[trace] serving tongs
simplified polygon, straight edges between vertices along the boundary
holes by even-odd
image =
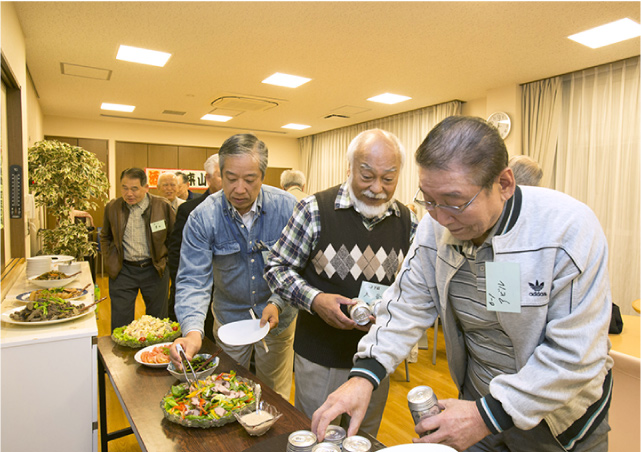
[[[191,389],[193,384],[195,389],[197,387],[197,383],[198,379],[191,364],[187,358],[183,348],[178,342],[175,347],[177,351],[181,357],[182,363],[182,370],[189,388]],[[187,365],[193,376],[193,381],[190,381],[190,377],[188,375],[186,369]]]

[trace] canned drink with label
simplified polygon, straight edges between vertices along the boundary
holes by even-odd
[[[346,433],[345,429],[340,426],[336,425],[329,425],[326,430],[325,435],[324,441],[340,445],[345,438],[346,437]]]
[[[313,447],[312,452],[341,452],[341,448],[340,445],[330,442],[323,442],[317,444]]]
[[[317,442],[317,437],[313,432],[305,430],[300,430],[293,433],[289,435],[288,440],[287,452],[311,452],[313,447]]]
[[[438,404],[438,400],[432,389],[428,386],[417,386],[408,392],[407,398],[408,400],[408,404],[415,426],[419,423],[421,419],[441,413]],[[427,431],[420,435],[421,437],[433,432],[431,431]]]
[[[358,303],[348,306],[348,312],[351,319],[355,321],[359,325],[365,325],[370,322],[369,317],[371,312],[368,304],[361,300],[356,298],[352,299]]]
[[[342,444],[343,452],[369,452],[371,449],[371,442],[367,439],[361,436],[352,436],[344,439]]]

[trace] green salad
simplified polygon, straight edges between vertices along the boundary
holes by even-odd
[[[134,321],[128,325],[114,329],[112,333],[112,338],[117,344],[134,348],[139,348],[163,342],[170,342],[179,337],[181,333],[179,322],[171,322],[168,318],[160,319],[148,315],[144,315],[139,319]]]

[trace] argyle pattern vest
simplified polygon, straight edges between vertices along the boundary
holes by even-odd
[[[402,216],[390,215],[379,223],[370,231],[363,224],[361,215],[353,209],[335,209],[334,205],[340,186],[336,186],[315,195],[319,208],[321,228],[320,237],[302,274],[303,278],[312,286],[326,293],[339,294],[348,298],[356,298],[364,281],[387,285],[392,284],[402,261],[408,250],[411,230],[411,220],[409,209],[397,202]],[[296,353],[313,362],[327,367],[342,368],[351,368],[353,357],[356,352],[358,342],[365,333],[358,330],[342,330],[334,328],[325,323],[318,315],[313,315],[301,310],[298,315],[294,346]],[[347,313],[345,306],[342,312]]]

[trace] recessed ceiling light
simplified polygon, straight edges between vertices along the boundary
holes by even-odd
[[[641,36],[641,25],[628,18],[626,18],[572,35],[567,38],[591,48],[598,48],[633,38]]]
[[[291,123],[288,124],[281,127],[284,128],[297,130],[301,130],[312,127],[310,125],[306,125]]]
[[[118,104],[108,103],[102,103],[101,105],[101,109],[104,110],[108,110],[126,112],[133,112],[136,107],[134,106]]]
[[[163,67],[171,56],[171,54],[163,52],[128,46],[124,45],[120,45],[116,58],[120,60]]]
[[[263,80],[262,83],[293,88],[296,88],[310,81],[312,79],[303,77],[281,73],[278,72]]]
[[[370,101],[388,104],[394,104],[412,99],[410,97],[389,93],[385,93],[380,95],[372,97],[366,100]]]
[[[232,117],[231,116],[219,115],[207,114],[202,117],[199,119],[205,120],[221,122],[226,122],[232,119]]]

